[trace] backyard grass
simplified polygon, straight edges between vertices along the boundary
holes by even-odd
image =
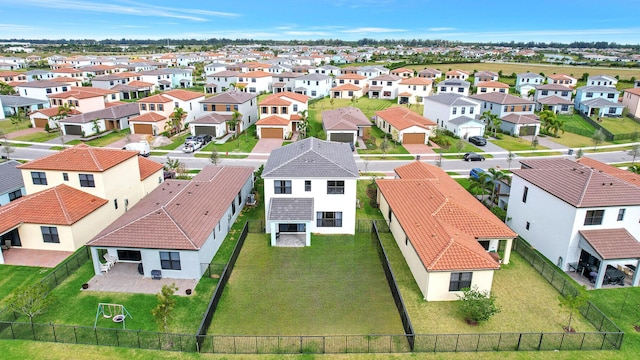
[[[370,199],[367,194],[367,187],[373,180],[374,175],[371,175],[371,179],[367,180],[357,180],[357,197],[360,206],[356,210],[356,217],[358,220],[371,219],[383,219],[382,215],[377,207],[373,207]]]
[[[46,132],[42,131],[44,132],[38,132],[13,138],[12,140],[20,141],[33,142],[43,142],[54,139],[60,136],[62,134],[58,132]]]
[[[617,118],[603,117],[600,120],[600,125],[609,131],[614,134],[618,134],[637,133],[640,135],[640,124],[626,117]]]
[[[591,135],[596,131],[595,127],[591,124],[583,119],[580,115],[576,114],[558,114],[557,116],[558,120],[565,121],[565,127],[576,128],[589,133]],[[562,135],[562,133],[559,134]]]
[[[34,284],[41,279],[48,273],[50,269],[46,268],[22,266],[0,265],[0,308],[4,308],[6,305],[4,301],[7,296],[17,288]]]
[[[394,154],[410,154],[402,145],[395,142],[391,140],[387,140],[387,148],[386,153],[381,149],[381,145],[383,142],[384,134],[382,130],[375,126],[372,126],[370,133],[371,137],[375,139],[376,147],[371,149],[365,148],[362,149],[358,148],[356,150],[358,154],[383,154],[387,155]]]
[[[360,234],[355,236],[339,235],[312,235],[312,247],[288,248],[269,246],[267,234],[249,234],[221,299],[209,330],[209,334],[284,335],[394,334],[402,334],[403,330],[375,246],[371,243],[370,234]]]
[[[215,144],[215,140],[211,142],[201,149],[201,151],[211,151],[215,148],[217,152],[221,153],[232,152],[243,152],[247,153],[251,152],[259,140],[251,134],[255,134],[256,128],[255,123],[246,130],[240,134],[239,138],[229,139],[223,144]]]
[[[98,147],[103,147],[128,136],[130,133],[130,129],[120,131],[116,132],[112,132],[106,135],[93,140],[85,141],[84,143],[91,146]]]
[[[11,119],[11,117],[0,120],[0,131],[5,134],[8,134],[12,132],[29,128],[30,122],[28,119],[21,121],[16,125],[12,124]]]
[[[535,148],[531,146],[531,141],[529,137],[515,137],[503,134],[502,139],[495,139],[493,138],[489,139],[490,142],[503,148],[510,151],[536,150],[544,150],[549,148],[539,145],[535,147]]]

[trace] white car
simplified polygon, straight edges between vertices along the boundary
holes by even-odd
[[[191,153],[201,148],[202,147],[202,143],[197,141],[186,141],[184,145],[182,151],[185,153]]]

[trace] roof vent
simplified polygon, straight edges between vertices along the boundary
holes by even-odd
[[[205,211],[204,215],[207,216],[209,212],[208,210],[206,211]]]
[[[180,203],[176,203],[176,206],[180,206]]]

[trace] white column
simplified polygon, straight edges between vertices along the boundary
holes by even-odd
[[[504,258],[502,259],[502,263],[505,264],[509,264],[511,249],[512,251],[512,245],[513,239],[506,239],[506,244],[504,254]]]

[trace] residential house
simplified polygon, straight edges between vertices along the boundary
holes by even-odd
[[[175,89],[178,88],[188,88],[193,86],[193,78],[192,74],[194,69],[188,68],[168,68],[159,70],[170,75],[171,87]]]
[[[547,75],[547,83],[550,84],[555,84],[564,85],[573,88],[575,87],[577,83],[577,79],[571,76],[570,76],[563,74],[555,74],[551,75]]]
[[[317,73],[327,75],[333,77],[340,75],[340,68],[332,65],[324,65],[313,69],[310,69],[309,73]]]
[[[442,77],[442,72],[439,70],[430,68],[426,68],[418,72],[418,77],[430,79],[438,79]]]
[[[189,124],[192,135],[208,134],[214,137],[220,137],[228,133],[237,131],[234,125],[228,122],[235,111],[240,112],[239,132],[245,131],[258,120],[258,110],[256,94],[243,92],[236,90],[229,90],[225,92],[200,101],[201,106],[204,112],[200,117],[194,120]],[[213,116],[214,113],[219,116]]]
[[[109,74],[105,75],[97,76],[91,79],[92,87],[97,88],[108,90],[118,85],[124,85],[128,83],[130,79],[126,76],[123,76],[119,74]]]
[[[152,277],[152,270],[160,270],[162,278],[183,279],[200,279],[207,270],[207,266],[216,254],[230,229],[242,210],[253,187],[253,167],[207,166],[191,180],[167,180],[146,196],[137,204],[98,234],[89,242],[96,275],[102,275],[100,264],[105,253],[115,257],[118,262],[141,264],[144,277]]]
[[[28,82],[29,81],[46,80],[50,80],[54,77],[52,72],[50,71],[37,69],[35,70],[30,70],[24,73],[27,77]]]
[[[70,116],[57,121],[64,135],[72,135],[91,136],[101,132],[112,130],[124,130],[129,128],[129,119],[137,116],[141,113],[138,103],[109,103],[114,105],[101,110],[97,110]]]
[[[474,83],[473,85],[477,87],[480,82],[498,82],[499,80],[499,74],[495,72],[491,71],[478,71],[474,73]]]
[[[467,71],[456,69],[458,70],[451,70],[446,72],[445,75],[445,79],[449,80],[450,79],[467,80],[469,77],[470,73]]]
[[[22,83],[14,87],[18,95],[36,99],[49,101],[48,95],[57,94],[69,90],[71,87],[70,83],[62,83],[52,80],[40,80],[36,81],[31,81]]]
[[[323,111],[322,114],[322,125],[327,137],[328,141],[352,143],[355,147],[359,137],[365,139],[369,139],[372,123],[367,117],[359,108],[351,107],[346,107]]]
[[[120,98],[124,100],[140,99],[148,96],[155,91],[155,85],[152,83],[142,82],[144,81],[133,80],[123,84],[116,85],[110,89],[116,91],[120,94]]]
[[[401,80],[398,87],[398,104],[421,104],[424,98],[432,95],[432,80],[420,77],[412,77],[410,78],[406,78]]]
[[[297,125],[302,119],[300,113],[305,112],[308,108],[309,97],[301,94],[289,92],[280,92],[266,96],[258,105],[260,120],[256,122],[257,130],[257,134],[259,138],[272,138],[287,139],[291,137],[292,133],[298,129]]]
[[[404,107],[400,106],[395,106],[379,111],[375,112],[376,124],[383,132],[390,134],[394,140],[403,144],[427,144],[432,131],[437,125],[435,122]]]
[[[317,73],[313,73],[294,78],[294,92],[309,96],[312,99],[323,98],[328,95],[332,86],[333,79],[327,75]]]
[[[535,89],[535,87],[544,83],[545,78],[538,74],[530,72],[525,73],[517,74],[516,81],[516,90],[520,92],[523,96],[528,94],[530,90]]]
[[[217,94],[226,91],[231,88],[236,86],[238,79],[239,72],[235,71],[226,70],[207,75],[207,83],[205,86],[205,94]]]
[[[280,73],[273,77],[273,82],[272,87],[273,93],[286,92],[294,92],[294,89],[296,89],[296,79],[307,75],[300,73],[295,73],[290,71],[286,71]]]
[[[598,75],[594,76],[589,76],[587,79],[586,86],[606,86],[613,87],[615,88],[618,81],[616,78],[608,75]]]
[[[440,82],[436,85],[437,93],[441,94],[448,93],[454,93],[459,94],[465,96],[469,95],[470,84],[468,81],[457,79],[448,79]]]
[[[58,129],[58,122],[62,116],[59,112],[59,107],[54,107],[52,108],[46,108],[35,110],[28,114],[30,122],[32,127],[45,129],[47,126],[51,129]],[[82,114],[77,110],[72,108],[69,112],[67,116]]]
[[[311,246],[311,233],[324,234],[355,234],[356,184],[359,173],[349,144],[325,141],[314,138],[307,138],[272,151],[263,169],[266,227],[266,232],[271,234],[271,246],[277,246],[288,237],[301,237],[300,245]]]
[[[445,93],[441,94],[437,94],[424,98],[424,109],[423,114],[425,118],[432,119],[440,127],[452,132],[456,135],[465,139],[472,136],[483,136],[485,132],[485,123],[476,119],[480,114],[480,103],[460,94],[454,93]]]
[[[536,110],[540,111],[544,109],[548,109],[556,113],[569,114],[573,113],[573,103],[572,99],[573,90],[567,86],[555,84],[545,84],[543,85],[539,85],[535,87],[534,101],[536,102]]]
[[[0,208],[0,236],[3,243],[9,240],[12,247],[40,250],[75,251],[160,184],[163,180],[162,172],[163,165],[137,155],[137,151],[132,151],[104,148],[95,148],[84,145],[79,145],[18,166],[21,171],[27,195]]]
[[[26,194],[22,173],[17,167],[20,163],[14,160],[11,160],[0,163],[0,206],[7,204],[22,197]],[[4,242],[0,242],[1,245],[4,245]]]
[[[0,120],[8,116],[14,116],[20,111],[25,115],[37,110],[47,108],[49,107],[49,102],[44,100],[31,98],[15,95],[0,95],[0,116]]]
[[[426,301],[456,301],[464,288],[471,288],[489,292],[492,288],[494,271],[500,269],[500,263],[509,264],[512,242],[517,235],[512,231],[480,202],[440,168],[420,161],[417,161],[395,169],[397,179],[379,179],[375,181],[378,187],[378,202],[380,210],[388,223],[392,234],[423,296]]]
[[[501,82],[495,81],[481,81],[476,83],[477,85],[477,94],[493,92],[508,93],[509,91],[509,85]]]
[[[169,130],[170,125],[169,121],[170,117],[174,110],[175,105],[173,99],[160,94],[141,99],[137,102],[140,109],[140,115],[134,117],[129,119],[130,128],[132,134],[139,134],[158,135],[162,132]]]
[[[52,71],[54,78],[62,77],[71,78],[77,80],[83,81],[84,79],[82,70],[77,69],[69,67],[61,67],[63,68],[53,69]]]
[[[227,69],[227,64],[220,63],[216,62],[217,63],[211,63],[204,66],[204,72],[206,77],[210,77],[209,76],[217,73],[226,71]]]
[[[242,73],[238,75],[238,86],[242,88],[246,92],[257,94],[271,92],[272,88],[273,74],[269,73],[259,70],[255,71],[251,71],[246,73]]]
[[[370,78],[369,83],[368,94],[370,98],[383,99],[391,100],[398,98],[398,91],[400,83],[403,78],[399,76],[390,74],[388,75],[382,75]]]
[[[620,93],[615,87],[605,86],[584,86],[576,89],[576,95],[574,99],[574,105],[577,110],[589,116],[605,117],[621,116],[624,106],[617,101]]]
[[[371,79],[371,78],[383,75],[388,75],[390,74],[390,70],[382,66],[377,66],[373,65],[375,66],[368,66],[356,67],[355,70],[356,68],[355,74],[361,75],[367,77],[365,78]]]
[[[174,109],[181,108],[186,114],[183,120],[183,128],[190,122],[201,116],[204,112],[203,108],[200,104],[201,101],[205,100],[205,95],[199,92],[179,89],[174,89],[162,93],[162,95],[174,101]]]
[[[8,71],[0,71],[0,82],[3,82],[8,84],[12,86],[28,81],[28,75],[22,72]]]
[[[105,108],[107,103],[120,101],[119,94],[117,91],[88,87],[70,87],[69,90],[61,93],[48,95],[52,107],[61,106],[66,105],[81,112],[88,112],[100,110]]]
[[[500,129],[502,132],[517,136],[523,136],[528,135],[535,136],[539,134],[540,128],[540,122],[538,118],[534,113],[535,102],[505,93],[493,92],[489,93],[472,95],[471,98],[481,102],[481,112],[488,111],[498,116],[501,120]]]
[[[410,69],[404,68],[401,67],[401,68],[394,69],[390,71],[390,75],[393,75],[398,76],[402,78],[408,78],[413,77],[414,73],[414,71]]]
[[[636,88],[625,89],[622,98],[622,104],[629,109],[629,114],[637,118],[640,118],[640,88],[636,87]]]
[[[344,74],[336,77],[336,84],[338,85],[332,88],[330,96],[333,98],[345,98],[350,99],[354,97],[358,98],[363,96],[368,90],[368,86],[367,77],[363,75],[355,74]]]
[[[614,266],[632,264],[637,268],[640,264],[640,228],[637,223],[640,216],[640,176],[587,158],[581,158],[579,162],[563,159],[522,160],[522,169],[513,171],[507,211],[508,225],[554,264],[565,271],[575,270],[588,277],[593,266],[596,270],[595,288],[601,287],[603,278],[608,265]],[[633,276],[632,285],[639,286],[640,276],[637,270]]]
[[[161,91],[168,90],[172,88],[172,76],[163,69],[158,69],[154,70],[146,71],[141,71],[137,73],[140,77],[135,79],[147,83],[152,83],[155,88]]]

